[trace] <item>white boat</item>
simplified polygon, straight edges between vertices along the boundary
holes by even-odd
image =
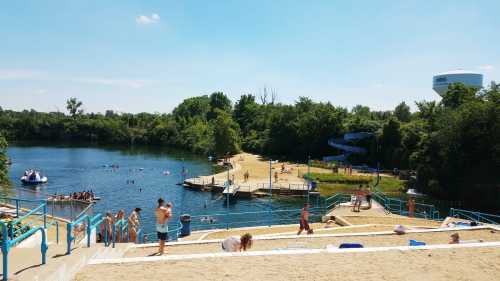
[[[48,178],[45,176],[41,175],[39,171],[32,170],[30,171],[26,171],[25,173],[20,179],[23,184],[28,184],[33,185],[46,183],[48,182]]]

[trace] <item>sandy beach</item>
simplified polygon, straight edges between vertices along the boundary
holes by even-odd
[[[289,280],[314,280],[318,281],[343,280],[431,280],[496,280],[500,271],[500,248],[496,248],[481,248],[426,250],[410,251],[394,251],[375,253],[316,254],[288,256],[274,256],[211,258],[196,260],[172,261],[128,264],[102,265],[91,265],[84,268],[73,280],[78,281],[86,281],[95,280],[96,276],[102,281],[155,280],[202,280],[207,281],[232,280],[252,281],[265,280],[282,281]]]

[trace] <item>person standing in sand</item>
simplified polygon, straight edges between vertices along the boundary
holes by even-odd
[[[128,224],[129,238],[129,242],[131,242],[135,243],[137,238],[137,233],[140,227],[139,216],[139,214],[142,209],[140,208],[135,208],[128,218]]]
[[[305,230],[307,231],[307,234],[312,234],[313,232],[308,223],[308,219],[309,213],[308,209],[309,205],[308,203],[304,203],[304,206],[301,211],[301,214],[299,226],[299,230],[297,234],[298,235],[300,235],[304,229]]]
[[[159,241],[159,249],[158,254],[163,256],[164,252],[165,244],[168,238],[168,221],[172,215],[171,209],[173,204],[168,203],[166,207],[163,206],[164,200],[160,197],[158,200],[158,206],[155,211],[156,217],[156,226],[157,234]]]

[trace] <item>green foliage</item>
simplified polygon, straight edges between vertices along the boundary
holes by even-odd
[[[7,153],[7,148],[8,144],[7,142],[1,133],[0,134],[0,184],[3,184],[8,182],[8,169],[7,164],[8,160]]]
[[[371,183],[373,179],[371,176],[343,175],[345,174],[323,173],[311,173],[312,178],[321,182],[333,183],[354,184],[360,184],[365,185]]]
[[[329,196],[334,194],[343,192],[348,193],[352,192],[358,189],[360,184],[364,187],[367,185],[373,187],[376,182],[376,177],[372,176],[369,177],[365,176],[369,181],[364,180],[362,181],[352,181],[352,182],[340,180],[336,182],[320,182],[318,186],[319,186],[319,190],[322,196]],[[401,194],[405,189],[406,182],[393,177],[381,177],[381,181],[379,183],[379,189],[383,192],[387,194],[393,194],[397,196]]]
[[[15,111],[0,109],[0,132],[9,140],[49,140],[54,142],[75,141],[121,144],[148,144],[169,146],[189,150],[197,153],[222,155],[227,152],[234,153],[243,150],[278,158],[286,158],[304,162],[310,157],[315,160],[330,155],[338,155],[343,152],[327,145],[331,137],[339,138],[348,132],[372,132],[376,137],[357,141],[352,144],[368,150],[366,155],[350,155],[349,162],[356,164],[366,164],[373,167],[379,164],[382,169],[413,169],[417,171],[417,188],[424,192],[444,199],[465,201],[465,207],[483,210],[499,210],[500,202],[500,177],[496,176],[500,168],[500,86],[493,82],[490,87],[481,91],[459,84],[450,85],[448,93],[444,95],[441,102],[417,102],[417,111],[412,114],[404,101],[392,111],[373,111],[368,107],[360,105],[354,107],[351,111],[328,103],[316,102],[306,97],[300,97],[296,103],[291,105],[269,102],[264,97],[259,104],[254,95],[244,95],[234,104],[221,92],[186,99],[169,114],[118,114],[109,110],[105,114],[83,113],[80,102],[75,99],[68,100],[69,117],[59,112],[41,113],[33,110]],[[402,183],[388,181],[387,190],[398,189]],[[347,184],[335,182],[335,186]]]
[[[411,118],[411,116],[410,107],[404,102],[403,102],[396,106],[396,107],[394,111],[394,116],[401,122],[409,122]]]
[[[217,108],[214,112],[217,117],[213,120],[214,134],[214,139],[215,145],[214,150],[217,156],[222,156],[227,153],[234,154],[240,151],[240,138],[239,127],[237,123],[232,120],[231,115]]]
[[[79,115],[83,114],[83,110],[82,109],[78,109],[82,106],[82,102],[77,100],[76,98],[71,98],[67,100],[66,105],[67,103],[66,107],[69,113],[72,117],[76,117],[74,116]]]

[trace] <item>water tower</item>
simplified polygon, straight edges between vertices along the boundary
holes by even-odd
[[[478,89],[482,88],[483,80],[483,75],[479,73],[470,71],[458,70],[454,70],[456,71],[451,71],[438,74],[433,77],[433,88],[439,95],[443,96],[447,92],[449,84],[457,83],[461,83],[467,86],[474,87],[478,88]]]

